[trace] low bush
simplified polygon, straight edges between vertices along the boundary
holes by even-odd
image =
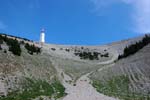
[[[5,48],[4,53],[7,53],[7,50]]]
[[[55,48],[51,48],[52,52],[53,51],[57,50]]]
[[[7,43],[9,46],[9,51],[10,51],[15,55],[20,56],[21,54],[21,48],[19,42],[15,39],[16,40],[10,39],[8,39]]]
[[[109,53],[102,54],[97,52],[77,52],[73,54],[75,54],[75,55],[80,57],[80,59],[91,60],[99,60],[99,55],[102,57],[109,57]]]
[[[0,46],[0,50],[2,50],[1,44]]]
[[[66,95],[64,86],[58,81],[55,82],[51,84],[54,89],[55,95],[55,97],[56,99],[62,97]]]
[[[37,53],[37,54],[41,53],[41,48],[34,46],[36,45],[30,45],[28,42],[27,44],[26,42],[25,47],[28,51],[29,54],[33,55],[33,53]]]

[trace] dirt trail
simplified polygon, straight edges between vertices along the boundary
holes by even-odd
[[[53,63],[57,71],[59,77],[62,82],[62,83],[66,89],[66,93],[69,94],[61,100],[120,100],[118,99],[106,96],[97,92],[95,88],[90,84],[90,79],[88,78],[89,74],[93,73],[91,72],[89,73],[80,77],[76,82],[77,83],[72,84],[68,82],[72,80],[71,77],[70,77],[66,74],[63,72],[64,71],[57,66],[59,66],[54,60]]]
[[[91,73],[84,75],[80,78],[77,80],[76,85],[77,86],[71,86],[71,88],[69,87],[68,95],[67,96],[62,99],[64,100],[117,100],[117,99],[110,97],[104,95],[97,92],[93,86],[92,88],[92,84],[91,86],[90,81],[88,77],[87,76]],[[68,88],[67,86],[66,88]]]

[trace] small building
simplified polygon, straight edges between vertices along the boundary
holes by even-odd
[[[40,38],[40,43],[44,44],[45,42],[45,32],[44,27],[41,31]]]

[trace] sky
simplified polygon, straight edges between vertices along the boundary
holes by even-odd
[[[27,38],[35,41],[39,41],[40,37],[40,31],[43,27],[45,29],[46,39],[46,43],[57,44],[92,45],[108,44],[112,42],[121,40],[131,38],[145,34],[150,32],[150,0],[0,0],[0,33],[5,33],[16,36]]]

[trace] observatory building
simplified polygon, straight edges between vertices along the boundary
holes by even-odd
[[[45,43],[45,30],[43,29],[41,30],[40,39],[40,43]]]

